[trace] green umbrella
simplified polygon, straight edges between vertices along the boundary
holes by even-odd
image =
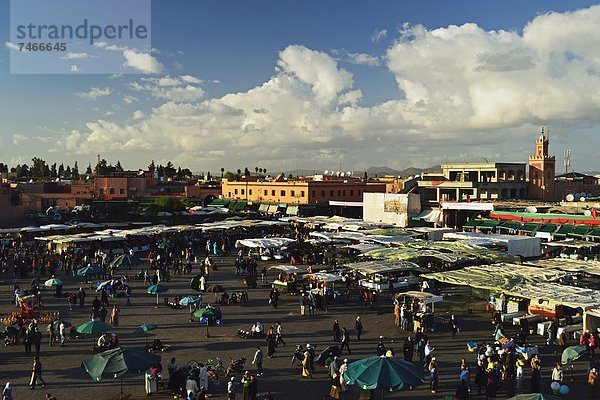
[[[81,325],[76,328],[76,333],[87,336],[106,332],[112,330],[112,326],[106,323],[99,320],[92,320],[94,321],[89,321]]]
[[[159,284],[155,284],[157,285],[152,285],[147,289],[147,293],[152,294],[156,294],[156,303],[158,306],[159,302],[159,293],[165,292],[169,290],[166,286]]]
[[[562,354],[561,359],[562,364],[566,364],[570,362],[574,361],[580,358],[583,354],[587,353],[587,349],[586,346],[576,345],[577,346],[572,346],[568,347],[564,350]]]
[[[99,381],[103,378],[121,378],[121,399],[123,396],[122,376],[128,373],[134,373],[139,374],[160,362],[160,358],[158,355],[144,351],[138,350],[119,348],[115,348],[98,354],[86,361],[82,362],[81,366],[91,377],[94,381]]]
[[[211,319],[217,320],[222,319],[222,314],[219,308],[213,307],[209,305],[209,306],[196,310],[193,314],[194,317],[199,318],[206,318],[207,320],[206,329],[207,327],[207,332],[206,337],[210,337],[209,334],[209,323]]]
[[[95,265],[91,265],[82,268],[78,270],[76,274],[81,277],[87,276],[98,275],[103,273],[104,271],[105,270],[100,267]]]
[[[383,394],[383,390],[397,390],[405,387],[412,388],[421,384],[424,382],[423,370],[411,363],[397,358],[373,356],[350,363],[344,375],[346,382],[351,385],[356,385],[365,390],[381,389]]]
[[[66,328],[70,327],[73,325],[69,322],[64,320],[59,320],[56,320],[49,324],[48,325],[46,330],[49,331],[52,329],[53,329],[56,331],[58,331],[61,323],[64,323]]]
[[[63,285],[63,281],[61,279],[52,277],[54,278],[48,279],[50,280],[45,281],[44,286],[49,287]]]
[[[157,329],[158,327],[157,325],[149,324],[143,324],[137,327],[136,327],[132,334],[140,335],[138,334],[144,334],[145,338],[145,347],[147,344],[147,332],[153,330]]]
[[[143,262],[136,257],[128,254],[124,254],[119,256],[109,264],[109,267],[114,269],[122,267],[129,267],[127,268],[142,266]]]

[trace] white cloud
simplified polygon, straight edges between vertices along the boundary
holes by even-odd
[[[324,102],[329,102],[333,100],[339,92],[352,86],[352,74],[342,68],[338,68],[337,64],[330,56],[325,53],[309,49],[303,46],[293,45],[288,47],[279,54],[280,58],[277,65],[285,72],[294,75],[302,82],[311,86],[313,92],[316,98]]]
[[[186,83],[189,82],[203,82],[199,79],[188,75],[172,77],[168,75],[160,78],[140,78],[143,83],[137,82],[131,82],[127,85],[131,90],[148,93],[154,97],[165,100],[177,102],[194,102],[204,97],[205,92],[201,87]]]
[[[199,84],[203,82],[202,80],[192,76],[188,75],[179,76],[181,77],[179,78],[184,82],[192,84]]]
[[[138,101],[140,100],[136,97],[131,95],[126,95],[123,97],[123,101],[127,104],[131,104]]]
[[[79,97],[87,99],[96,100],[97,98],[107,96],[111,94],[113,90],[107,87],[107,88],[92,87],[88,92],[76,92],[75,94]]]
[[[12,137],[12,144],[16,146],[18,146],[22,144],[27,143],[29,139],[28,138],[27,136],[20,134],[13,134]]]
[[[353,87],[353,76],[325,53],[294,44],[281,51],[274,75],[247,91],[227,94],[219,98],[203,99],[194,83],[160,86],[160,78],[148,78],[129,84],[129,89],[164,99],[164,103],[125,123],[100,120],[90,122],[82,129],[71,132],[60,140],[59,147],[69,152],[124,151],[135,152],[145,150],[197,162],[196,155],[201,152],[211,169],[234,160],[278,168],[295,167],[298,159],[310,167],[344,164],[364,166],[386,160],[391,164],[426,166],[458,158],[475,160],[500,154],[508,161],[526,162],[527,149],[541,124],[557,126],[557,131],[574,132],[600,123],[600,33],[600,5],[570,13],[540,15],[524,27],[521,34],[515,31],[487,31],[473,24],[429,30],[421,26],[406,26],[381,59],[398,84],[398,97],[366,107],[361,105],[362,89]],[[184,83],[183,77],[173,76],[168,78]],[[185,93],[169,92],[176,89]]]
[[[124,66],[132,68],[142,73],[147,74],[151,74],[158,73],[162,72],[163,68],[162,64],[158,62],[156,58],[147,53],[140,53],[133,50],[126,49],[123,53],[124,58],[125,56],[125,62]]]
[[[141,110],[137,110],[133,113],[132,118],[134,120],[140,120],[144,118],[145,114]]]
[[[89,55],[88,54],[84,52],[76,53],[69,52],[64,56],[60,58],[63,59],[83,59],[89,57]]]
[[[77,65],[73,64],[72,66],[71,64],[70,71],[73,72],[74,72],[74,73],[79,71],[79,69]]]
[[[377,43],[383,39],[385,39],[387,36],[387,31],[386,29],[382,29],[382,30],[375,31],[372,36],[371,39],[373,43]]]
[[[11,42],[7,41],[5,43],[5,47],[9,49],[19,51],[19,46]]]

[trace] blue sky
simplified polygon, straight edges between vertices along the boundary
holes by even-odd
[[[345,1],[152,1],[152,56],[161,70],[137,75],[10,75],[9,65],[10,50],[5,44],[0,51],[0,160],[14,164],[39,156],[53,162],[92,161],[98,153],[129,168],[145,167],[151,158],[161,162],[171,159],[197,171],[263,165],[271,170],[303,168],[330,169],[342,163],[352,170],[380,164],[394,167],[425,166],[446,161],[492,159],[526,162],[540,125],[550,125],[557,136],[550,148],[559,156],[565,147],[573,148],[573,167],[580,170],[600,170],[599,151],[585,144],[597,137],[598,91],[595,68],[597,35],[585,29],[586,23],[593,25],[600,14],[591,1],[514,1],[492,2],[470,1],[389,1],[367,2]],[[590,74],[580,85],[590,90],[570,94],[584,105],[575,110],[566,92],[576,84],[568,84],[581,68]],[[2,44],[9,41],[8,1],[0,3]],[[558,62],[552,57],[571,52],[581,59],[581,64]],[[546,91],[559,100],[555,102],[544,101]],[[482,93],[496,93],[489,105]],[[543,36],[559,35],[551,44]],[[531,93],[523,89],[523,84],[532,84]],[[546,79],[530,81],[541,73]],[[523,67],[507,68],[522,61]],[[507,30],[506,37],[493,33]]]

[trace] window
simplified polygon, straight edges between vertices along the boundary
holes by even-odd
[[[238,189],[234,189],[234,194],[237,195],[238,193]]]
[[[125,191],[122,187],[120,190],[120,194],[122,195],[125,194]]]
[[[354,194],[354,190],[352,189],[350,189],[350,196],[353,196]]]
[[[300,197],[305,197],[305,191],[301,191],[300,193]]]
[[[343,193],[342,193],[345,198],[346,195],[346,190],[343,190]]]
[[[342,195],[342,194],[341,190],[338,190],[338,197],[341,197]]]
[[[109,193],[111,194],[115,194],[115,189],[114,188],[110,188]]]
[[[361,195],[361,191],[359,188],[358,193],[359,197]]]
[[[229,198],[232,197],[231,192],[228,192],[228,196]]]
[[[241,195],[244,195],[245,193],[245,189],[241,189]]]
[[[330,190],[330,197],[334,197],[334,191],[332,190]]]
[[[277,192],[274,190],[272,190],[271,193],[272,197],[273,196],[277,195],[275,193]]]
[[[267,196],[268,194],[268,190],[264,190],[264,196]]]
[[[295,195],[295,191],[293,190],[291,190],[291,196],[294,197]]]
[[[322,190],[321,192],[321,196],[324,197],[325,197],[325,190]]]
[[[281,196],[286,196],[286,191],[285,190],[281,190],[280,193]]]
[[[253,190],[251,189],[249,189],[249,195],[252,195],[253,194]]]

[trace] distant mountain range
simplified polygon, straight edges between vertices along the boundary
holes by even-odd
[[[401,170],[394,169],[386,166],[373,167],[369,167],[366,171],[369,177],[395,176],[406,177],[418,175],[424,172],[434,173],[437,172],[441,172],[441,165],[436,165],[431,167],[422,169],[422,168],[411,167]],[[283,172],[286,176],[290,174],[294,176],[309,176],[317,174],[323,174],[325,170],[314,170],[300,169],[298,170],[287,171]],[[365,171],[351,171],[353,176],[362,177]],[[339,171],[346,173],[349,171]],[[332,173],[329,170],[328,173]]]

